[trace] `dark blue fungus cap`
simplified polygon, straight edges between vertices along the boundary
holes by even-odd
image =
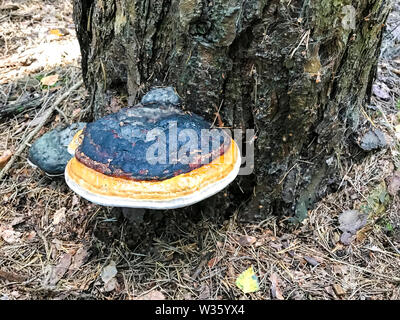
[[[184,113],[172,106],[160,105],[158,107],[148,106],[126,108],[88,124],[85,128],[83,134],[84,138],[75,155],[77,159],[88,167],[107,175],[115,177],[121,177],[136,180],[165,180],[180,174],[189,172],[210,162],[225,152],[230,145],[231,139],[223,129],[210,129],[210,124],[198,115]]]

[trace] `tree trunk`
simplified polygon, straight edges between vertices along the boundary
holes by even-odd
[[[271,213],[295,214],[300,220],[316,200],[328,190],[338,169],[338,160],[344,142],[357,130],[362,116],[361,109],[368,99],[377,64],[383,29],[390,7],[390,0],[258,0],[75,0],[74,15],[82,53],[82,64],[84,80],[92,96],[94,116],[99,117],[114,110],[117,101],[130,105],[137,103],[145,92],[153,86],[173,85],[184,101],[186,109],[201,115],[212,122],[218,109],[225,126],[240,129],[255,128],[255,167],[252,175],[240,177],[229,190],[230,202],[220,194],[218,208],[229,212],[245,199],[248,204],[239,207],[240,215],[262,218]]]

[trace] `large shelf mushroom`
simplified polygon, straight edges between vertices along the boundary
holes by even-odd
[[[234,140],[221,129],[215,129],[210,133],[210,124],[197,115],[186,114],[174,107],[163,105],[128,108],[107,116],[87,125],[81,134],[73,139],[70,149],[76,148],[75,155],[68,163],[65,172],[65,179],[70,188],[85,199],[101,205],[119,207],[161,209],[179,208],[193,204],[211,196],[225,188],[238,174],[241,162],[240,152]],[[149,135],[155,138],[149,140]],[[157,152],[148,152],[152,149]],[[165,157],[161,155],[163,150]]]
[[[62,153],[69,152],[72,156],[65,168],[65,181],[72,190],[89,201],[106,206],[130,208],[168,209],[183,207],[196,203],[215,194],[223,189],[234,180],[240,170],[241,160],[239,148],[233,139],[222,129],[217,128],[210,130],[211,125],[200,116],[184,112],[178,107],[180,100],[172,87],[153,89],[142,98],[141,104],[131,108],[126,108],[88,124],[82,129],[76,131],[67,148],[62,147]]]

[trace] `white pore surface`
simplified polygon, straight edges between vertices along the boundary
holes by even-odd
[[[235,144],[237,151],[237,161],[232,171],[224,178],[197,191],[192,194],[169,200],[150,200],[126,198],[120,197],[99,195],[83,188],[68,176],[67,169],[65,172],[65,179],[67,184],[71,189],[82,197],[94,203],[105,206],[116,207],[135,208],[162,209],[171,209],[183,207],[191,205],[203,200],[217,193],[223,189],[235,179],[239,172],[241,164],[241,160],[240,151],[237,145]]]
[[[51,177],[62,176],[63,174],[64,173],[58,174],[52,174],[45,172],[44,172],[47,176]],[[27,163],[32,167],[35,169],[39,168],[38,167],[38,166],[34,164],[28,159],[27,158]]]
[[[30,161],[31,160],[27,159],[27,163],[32,167],[35,169],[38,167]]]

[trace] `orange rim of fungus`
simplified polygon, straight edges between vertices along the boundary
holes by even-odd
[[[153,201],[155,202],[172,200],[198,193],[201,195],[201,190],[212,186],[220,181],[230,180],[214,192],[207,192],[211,195],[217,192],[231,182],[238,173],[240,166],[240,152],[235,141],[231,138],[231,144],[224,154],[215,159],[211,162],[191,171],[165,180],[157,181],[134,180],[117,177],[108,176],[86,166],[74,157],[68,162],[65,173],[67,182],[72,188],[70,181],[71,181],[86,193],[93,194],[91,195],[124,199]],[[78,142],[80,131],[75,135],[76,136]],[[73,189],[79,194],[78,190]]]

